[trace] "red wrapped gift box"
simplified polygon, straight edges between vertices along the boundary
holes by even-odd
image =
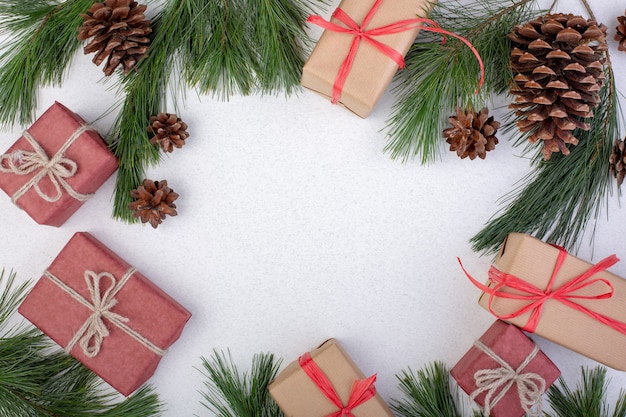
[[[38,223],[54,226],[61,226],[117,169],[118,162],[98,133],[86,124],[82,118],[56,101],[0,158],[0,186],[12,199],[14,203],[24,210]]]
[[[131,266],[88,233],[76,233],[41,277],[19,308],[20,313],[80,361],[124,395],[128,395],[142,385],[154,372],[166,349],[178,339],[191,314],[183,307]]]
[[[452,369],[451,374],[465,392],[479,404],[485,408],[485,414],[494,417],[520,417],[524,415],[539,415],[541,397],[559,376],[561,372],[548,357],[518,328],[502,321],[496,321],[480,338]]]

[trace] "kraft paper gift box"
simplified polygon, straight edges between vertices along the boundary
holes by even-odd
[[[368,116],[387,88],[398,68],[397,62],[367,42],[361,41],[353,63],[346,80],[338,103],[364,118]],[[355,35],[335,32],[327,29],[322,34],[313,51],[304,66],[301,81],[302,86],[331,99],[334,84],[340,69],[349,52]],[[383,0],[373,17],[364,29],[372,29],[396,23],[403,20],[426,16],[437,0]],[[420,27],[414,27],[408,30],[393,34],[374,36],[375,39],[392,48],[404,57],[420,31]],[[339,7],[354,21],[360,26],[376,0],[342,0]],[[332,18],[331,22],[338,23],[337,18]]]
[[[626,280],[605,270],[619,260],[614,255],[606,258],[594,265],[568,254],[563,250],[525,234],[513,233],[507,237],[489,274],[488,286],[482,289],[488,292],[499,291],[493,296],[485,292],[480,297],[479,304],[500,318],[615,369],[626,371]],[[499,288],[494,286],[505,276],[508,282],[519,282],[531,285],[533,293],[512,288],[508,284]],[[510,295],[534,296],[534,300],[504,298]],[[560,257],[563,263],[559,268],[555,268]],[[547,288],[552,279],[551,289]]]
[[[15,204],[26,211],[37,223],[59,227],[117,170],[118,162],[98,133],[94,130],[79,116],[60,103],[56,102],[46,110],[0,158],[0,186],[12,199]]]
[[[288,365],[269,386],[269,392],[286,416],[291,417],[325,417],[341,411],[341,407],[345,407],[351,404],[360,404],[353,408],[349,407],[353,417],[390,417],[394,416],[380,395],[375,393],[373,383],[375,376],[366,379],[364,375],[336,340],[330,339],[314,350],[303,355],[297,360]],[[336,404],[321,392],[319,387],[313,382],[307,372],[315,372],[315,368],[325,376],[326,383],[331,386],[330,391],[334,392]],[[366,395],[359,401],[352,395],[354,387],[363,384]],[[359,381],[355,386],[355,381]]]
[[[475,401],[484,408],[485,414],[495,417],[520,417],[526,414],[538,413],[541,409],[541,397],[559,376],[561,372],[548,357],[516,326],[498,320],[489,328],[449,372],[463,390]],[[525,391],[529,402],[522,405],[518,389],[518,382]]]
[[[165,352],[179,337],[191,314],[182,306],[117,255],[88,233],[79,233],[74,235],[29,293],[19,308],[19,312],[52,339],[122,394],[127,396],[141,386],[152,375]]]

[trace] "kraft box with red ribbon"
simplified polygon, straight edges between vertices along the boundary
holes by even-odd
[[[76,233],[55,259],[21,304],[18,311],[68,352],[97,374],[123,395],[128,395],[137,389],[154,373],[159,362],[168,349],[179,337],[191,314],[183,307],[134,268],[88,233]]]
[[[484,291],[479,300],[479,304],[499,318],[516,325],[526,331],[531,332],[618,370],[626,371],[626,280],[608,271],[618,260],[614,254],[594,265],[568,254],[564,249],[551,245],[525,234],[511,233],[506,239],[497,258],[488,273],[488,283],[484,285],[467,274],[474,284]]]
[[[11,198],[16,205],[25,210],[37,223],[60,227],[118,168],[117,158],[110,152],[101,136],[79,116],[58,102],[49,107],[0,158],[0,186]]]
[[[286,416],[301,417],[393,417],[393,414],[380,395],[376,393],[375,383],[376,375],[366,377],[335,339],[330,339],[309,353],[306,353],[286,367],[269,386],[269,392]]]
[[[542,395],[560,375],[560,371],[546,355],[516,326],[498,320],[478,339],[470,349],[451,370],[451,375],[465,392],[470,395],[470,399],[475,401],[483,407],[484,415],[495,417],[505,417],[538,416],[542,415]]]

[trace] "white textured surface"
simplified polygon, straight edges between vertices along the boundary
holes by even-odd
[[[442,146],[442,159],[428,166],[393,161],[382,151],[386,141],[383,128],[394,97],[388,93],[366,121],[330,104],[311,92],[302,92],[296,97],[233,97],[228,103],[190,93],[181,114],[192,135],[185,147],[164,158],[161,166],[147,170],[151,179],[166,179],[181,196],[177,202],[179,217],[169,218],[156,231],[148,226],[122,224],[111,219],[114,177],[61,228],[42,227],[12,205],[7,195],[0,196],[1,227],[0,266],[16,269],[21,280],[38,278],[75,231],[89,231],[185,305],[194,314],[180,339],[171,349],[151,380],[168,406],[167,417],[211,414],[200,405],[203,378],[199,370],[201,356],[209,356],[213,349],[229,349],[242,370],[247,368],[254,352],[271,351],[287,362],[329,337],[337,337],[366,373],[378,372],[378,389],[387,400],[399,395],[394,375],[409,366],[414,369],[434,360],[443,360],[451,367],[494,320],[475,303],[480,292],[467,281],[455,261],[458,255],[476,277],[484,277],[490,261],[471,252],[468,241],[498,209],[497,200],[529,171],[528,161],[500,134],[501,144],[483,160],[460,160]],[[57,99],[91,121],[122,99],[85,56],[78,55],[62,87],[41,91],[38,115]],[[626,219],[615,194],[595,230],[595,250],[583,242],[579,257],[597,260],[613,252],[626,257],[623,241]],[[538,338],[538,344],[560,368],[569,383],[577,382],[580,366],[596,366],[595,362]],[[617,16],[624,13],[624,5],[595,0],[590,3],[613,37]],[[611,39],[611,52],[620,90],[626,92],[626,56]],[[613,383],[612,400],[626,383],[626,374],[610,370]],[[19,135],[19,125],[10,132],[0,132],[0,149],[6,149]],[[114,114],[95,123],[103,133],[110,129]],[[613,267],[613,272],[626,277],[626,262]],[[583,12],[578,6],[565,11],[570,2],[560,2],[559,11]]]

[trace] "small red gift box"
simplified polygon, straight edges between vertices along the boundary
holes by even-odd
[[[561,372],[554,364],[519,328],[501,321],[496,321],[480,338],[452,369],[450,374],[470,397],[484,408],[484,414],[494,417],[520,417],[526,414],[533,416],[541,415],[541,397],[559,376]]]
[[[191,314],[183,307],[140,273],[88,233],[76,233],[59,254],[19,307],[19,312],[67,351],[124,395],[129,395],[144,383],[154,372],[166,349],[178,339]]]
[[[37,223],[55,226],[60,226],[114,173],[118,165],[117,158],[112,154],[99,134],[80,117],[56,101],[4,154],[0,156],[0,186],[12,199],[15,204],[25,210]]]

